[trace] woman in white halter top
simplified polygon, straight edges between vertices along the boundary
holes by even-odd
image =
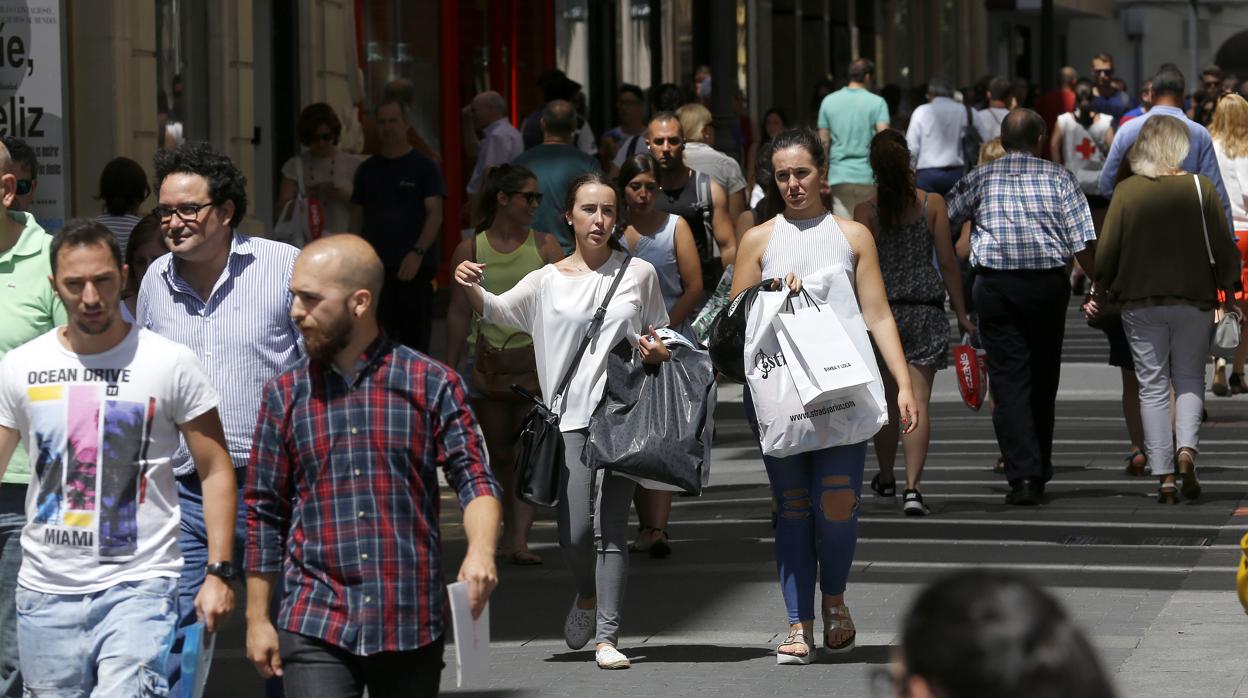
[[[917,407],[911,388],[906,360],[888,302],[872,235],[862,224],[833,216],[818,193],[827,176],[826,152],[815,134],[808,130],[789,130],[773,138],[773,181],[766,184],[786,207],[781,215],[744,233],[738,249],[733,287],[733,297],[764,279],[781,278],[794,293],[802,288],[802,278],[838,266],[852,279],[864,319],[890,372],[898,378],[898,401],[903,432],[911,430],[917,418]],[[856,632],[843,598],[857,537],[857,521],[866,452],[866,441],[780,458],[763,456],[777,509],[776,554],[790,630],[787,638],[777,649],[778,664],[808,664],[813,657],[814,589],[817,576],[822,594],[823,646],[831,652],[846,651],[854,646]],[[753,420],[753,408],[746,390],[746,413]]]

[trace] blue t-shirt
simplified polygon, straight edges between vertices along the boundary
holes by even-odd
[[[432,196],[447,197],[442,175],[436,163],[415,149],[396,159],[374,155],[363,162],[356,170],[351,204],[363,207],[363,221],[361,235],[371,244],[388,269],[397,269],[406,255],[416,243],[427,218],[425,199]],[[436,243],[424,256],[422,267],[436,267],[439,260],[438,247]]]
[[[563,215],[564,198],[571,182],[579,175],[600,170],[597,160],[574,146],[560,143],[545,143],[526,151],[512,160],[513,164],[525,166],[536,175],[539,190],[544,198],[533,218],[532,229],[555,235],[566,251],[574,248],[574,242]]]
[[[1110,97],[1094,96],[1091,103],[1091,110],[1098,113],[1108,114],[1113,117],[1112,127],[1116,130],[1121,124],[1121,118],[1133,105],[1133,99],[1125,92],[1119,91]]]

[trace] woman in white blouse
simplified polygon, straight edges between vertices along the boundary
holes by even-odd
[[[1242,258],[1246,262],[1241,271],[1241,282],[1248,290],[1248,101],[1238,94],[1229,93],[1218,100],[1210,130],[1221,176],[1231,205],[1234,231]],[[1219,396],[1238,394],[1248,390],[1243,378],[1245,362],[1248,352],[1248,337],[1241,337],[1239,348],[1233,359],[1230,380],[1226,382],[1224,374],[1225,360],[1217,359],[1212,391]],[[1248,312],[1248,300],[1242,290],[1236,294],[1241,309]]]
[[[616,649],[621,604],[628,563],[628,514],[636,482],[605,470],[595,511],[594,473],[582,460],[590,416],[605,391],[607,354],[622,339],[634,340],[645,363],[661,363],[671,356],[662,341],[654,338],[655,328],[667,326],[668,318],[656,272],[649,262],[634,258],[628,263],[599,332],[584,354],[558,407],[565,448],[564,489],[558,508],[560,544],[579,591],[565,622],[565,640],[570,648],[578,649],[595,639],[597,666],[607,669],[628,668],[629,660]],[[471,306],[488,322],[516,327],[533,336],[542,393],[549,397],[574,357],[590,321],[627,257],[615,235],[619,195],[609,179],[600,173],[587,173],[572,181],[565,200],[565,218],[575,237],[575,250],[569,257],[528,274],[510,290],[497,296],[479,287],[487,265],[464,260],[455,271],[456,281],[463,286]],[[600,547],[595,551],[595,521],[599,529]]]

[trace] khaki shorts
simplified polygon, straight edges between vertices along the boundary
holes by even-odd
[[[830,185],[830,191],[833,198],[833,214],[852,220],[855,208],[858,204],[868,201],[875,193],[875,187],[871,185],[846,183]]]

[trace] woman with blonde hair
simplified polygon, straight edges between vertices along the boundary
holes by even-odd
[[[1238,94],[1230,93],[1223,96],[1218,100],[1210,130],[1220,171],[1231,206],[1237,244],[1242,258],[1246,263],[1241,276],[1242,285],[1248,289],[1248,101]],[[1248,342],[1241,339],[1240,346],[1233,359],[1229,383],[1224,376],[1225,361],[1220,359],[1215,364],[1213,391],[1216,395],[1223,396],[1248,391],[1243,379],[1245,360],[1248,355]],[[1235,294],[1241,309],[1248,310],[1248,301],[1243,290]]]
[[[1202,492],[1195,468],[1204,391],[1204,364],[1210,353],[1211,327],[1219,292],[1232,289],[1239,279],[1240,257],[1227,227],[1221,203],[1212,183],[1206,176],[1186,173],[1179,168],[1191,145],[1187,125],[1173,116],[1154,116],[1145,123],[1128,157],[1134,175],[1122,182],[1114,192],[1096,251],[1095,286],[1121,306],[1122,320],[1134,360],[1139,389],[1146,455],[1159,482],[1158,502],[1177,503],[1179,491],[1189,500]],[[1087,305],[1092,318],[1102,311],[1098,300]],[[1174,420],[1171,424],[1170,387],[1175,393]],[[1175,487],[1176,464],[1182,487]]]

